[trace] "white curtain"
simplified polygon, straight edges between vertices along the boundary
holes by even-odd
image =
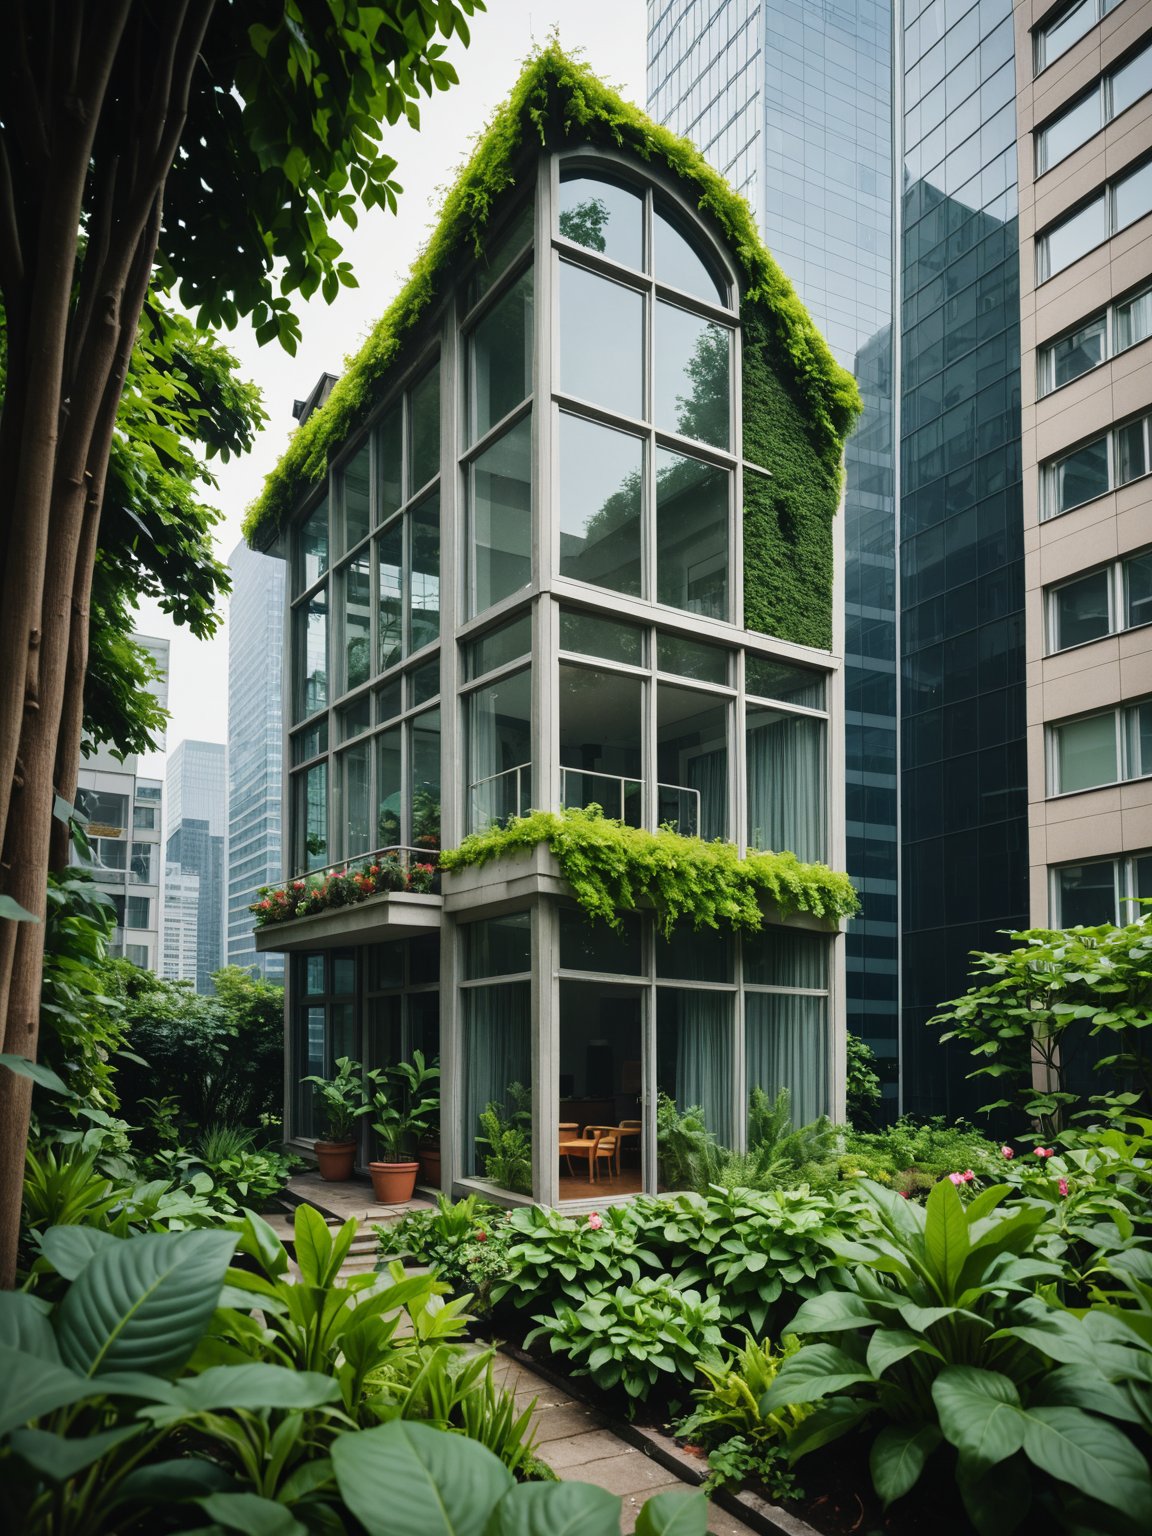
[[[746,1074],[749,1093],[759,1085],[773,1101],[781,1088],[789,1089],[793,1125],[807,1124],[828,1111],[828,1041],[826,997],[748,992],[745,996],[746,1038]]]
[[[730,1145],[732,1140],[731,1105],[733,1067],[732,1054],[732,995],[702,991],[661,989],[661,1023],[676,1029],[675,1098],[681,1111],[691,1106],[702,1108],[707,1127],[723,1145]]]
[[[772,710],[753,708],[747,714],[748,844],[762,850],[791,851],[804,861],[825,860],[825,809],[827,793],[825,722],[812,717],[786,715]]]
[[[728,775],[726,751],[722,748],[688,758],[687,767],[688,786],[700,792],[700,824],[696,831],[704,839],[723,838],[729,836],[727,806]]]
[[[512,1108],[507,1090],[510,1084],[518,1082],[531,1087],[530,982],[519,982],[464,990],[465,1057],[466,1067],[463,1085],[464,1162],[468,1176],[482,1175],[483,1163],[474,1141],[480,1130],[479,1117],[490,1101]]]

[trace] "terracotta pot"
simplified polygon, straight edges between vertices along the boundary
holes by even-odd
[[[356,1154],[356,1145],[355,1141],[337,1142],[317,1141],[313,1144],[322,1180],[333,1182],[348,1181],[352,1177]]]
[[[439,1145],[419,1148],[420,1183],[439,1189],[441,1186],[441,1153]]]
[[[415,1161],[397,1163],[375,1162],[368,1163],[376,1202],[384,1204],[400,1204],[412,1199],[419,1164]]]

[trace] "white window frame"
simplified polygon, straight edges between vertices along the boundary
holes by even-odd
[[[1069,795],[1087,793],[1125,783],[1152,778],[1152,773],[1135,773],[1130,771],[1127,724],[1129,712],[1152,702],[1150,696],[1128,700],[1108,710],[1096,710],[1047,724],[1045,728],[1046,742],[1046,799],[1053,799]],[[1117,778],[1065,791],[1059,783],[1059,733],[1064,727],[1111,716],[1114,722]]]
[[[1091,858],[1071,861],[1065,864],[1048,866],[1048,906],[1050,926],[1055,930],[1064,926],[1061,908],[1061,893],[1060,874],[1064,868],[1077,868],[1094,865],[1110,865],[1112,870],[1114,909],[1113,921],[1120,925],[1133,920],[1143,911],[1152,910],[1139,908],[1133,900],[1137,895],[1136,865],[1139,860],[1152,857],[1152,850],[1141,850],[1104,859]]]
[[[1146,335],[1119,346],[1117,340],[1117,315],[1120,310],[1137,303],[1146,296],[1152,296],[1152,286],[1146,283],[1134,291],[1109,305],[1105,311],[1097,311],[1082,318],[1077,323],[1037,348],[1037,398],[1043,398],[1067,387],[1133,347],[1152,337],[1152,330]],[[1102,318],[1105,322],[1104,346],[1098,363],[1060,384],[1055,383],[1055,347]]]
[[[1125,168],[1123,173],[1111,178],[1093,196],[1046,228],[1035,237],[1036,284],[1040,286],[1074,265],[1093,250],[1136,222],[1152,213],[1152,200],[1148,207],[1120,227],[1116,220],[1116,192],[1127,182],[1146,170],[1151,162],[1147,157]],[[1048,248],[1049,236],[1098,203],[1104,207],[1104,221],[1100,238],[1079,255],[1055,270],[1051,269]]]
[[[1145,47],[1128,56],[1099,77],[1089,89],[1082,92],[1034,132],[1035,177],[1041,177],[1086,144],[1116,118],[1112,89],[1114,77],[1139,60],[1146,60],[1148,68],[1148,86],[1128,106],[1133,105],[1152,89],[1152,43],[1146,43]],[[1058,159],[1051,159],[1043,152],[1047,133],[1080,107],[1094,95],[1098,99],[1100,111],[1097,126],[1087,135],[1062,153]]]
[[[1081,6],[1075,1],[1052,13],[1033,30],[1033,65],[1034,77],[1038,75],[1082,40],[1121,0],[1081,0],[1092,14],[1084,31],[1063,46],[1058,52],[1048,56],[1045,45],[1052,29],[1070,17]]]
[[[1082,443],[1040,466],[1040,493],[1039,517],[1042,522],[1052,521],[1119,489],[1121,485],[1126,485],[1147,477],[1152,470],[1152,442],[1150,438],[1151,416],[1146,415],[1129,421],[1114,424],[1105,432]],[[1105,489],[1071,506],[1061,508],[1055,504],[1058,471],[1063,464],[1076,453],[1103,440],[1107,446],[1108,485]],[[1121,482],[1118,476],[1118,433],[1138,424],[1142,429],[1144,452],[1144,470],[1139,474]]]

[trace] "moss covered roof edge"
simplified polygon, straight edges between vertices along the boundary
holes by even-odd
[[[330,458],[367,419],[379,398],[374,387],[396,361],[413,329],[441,296],[444,280],[455,280],[459,259],[481,253],[486,225],[501,194],[515,183],[520,154],[527,143],[554,149],[565,142],[603,144],[661,163],[687,185],[701,210],[711,215],[747,278],[744,299],[766,310],[808,416],[815,446],[827,463],[836,462],[862,405],[853,377],[839,365],[788,280],[762,242],[749,207],[687,139],[679,138],[602,83],[588,67],[551,42],[528,62],[505,103],[499,109],[446,198],[440,219],[404,286],[345,370],[326,403],[298,429],[246,516],[242,531],[252,547],[267,547],[302,500],[325,476]]]

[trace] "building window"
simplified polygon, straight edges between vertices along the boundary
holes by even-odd
[[[792,1124],[807,1124],[828,1112],[830,1062],[828,1044],[829,939],[820,934],[765,925],[757,934],[741,936],[745,993],[745,1050],[750,1119],[757,1090],[772,1104],[783,1087],[789,1089]]]
[[[1038,348],[1038,395],[1042,397],[1083,375],[1152,335],[1152,287],[1110,306],[1107,311],[1079,324],[1075,330]]]
[[[124,945],[124,957],[130,962],[142,969],[147,969],[149,964],[149,951],[147,945],[128,944]]]
[[[463,1170],[465,1177],[487,1177],[500,1186],[525,1194],[531,1193],[531,1160],[508,1169],[491,1157],[495,1150],[486,1135],[486,1118],[493,1113],[504,1123],[521,1128],[531,1144],[532,1124],[531,912],[518,912],[468,925],[461,930],[464,985],[461,990],[463,1065]]]
[[[1114,709],[1049,726],[1049,795],[1058,795],[1090,789],[1152,775],[1152,701],[1141,701]]]
[[[1143,911],[1151,910],[1138,905],[1138,898],[1152,898],[1152,853],[1145,852],[1101,861],[1055,867],[1050,870],[1050,921],[1054,927],[1094,926],[1106,923],[1126,924],[1137,920]]]
[[[1143,551],[1047,590],[1045,595],[1049,653],[1053,653],[1152,622],[1152,551]]]
[[[1107,433],[1082,445],[1056,460],[1041,466],[1041,520],[1051,519],[1147,474],[1149,466],[1149,426],[1152,418],[1143,417],[1112,429]]]
[[[1038,74],[1061,56],[1092,29],[1120,0],[1073,0],[1073,3],[1062,8],[1034,32],[1034,72]]]
[[[134,842],[132,846],[131,857],[130,882],[136,884],[156,884],[158,877],[155,866],[155,861],[159,848],[159,844]]]
[[[1096,246],[1152,211],[1152,160],[1146,162],[1109,183],[1090,201],[1036,238],[1037,284],[1043,283],[1072,264]]]
[[[128,896],[126,907],[126,927],[136,929],[146,929],[150,928],[151,899],[143,896]]]
[[[730,286],[701,237],[651,188],[634,188],[609,174],[576,168],[561,171],[555,252],[560,314],[557,369],[560,512],[559,569],[562,576],[717,619],[729,620],[733,469],[732,379],[737,345]],[[717,453],[717,459],[689,450],[686,442]]]
[[[1068,156],[1142,96],[1152,90],[1152,45],[1146,47],[1104,76],[1057,117],[1036,133],[1036,175],[1041,175]]]
[[[357,963],[355,951],[332,950],[326,953],[292,955],[293,983],[290,995],[295,1003],[292,1020],[293,1056],[296,1079],[292,1092],[292,1134],[299,1138],[313,1138],[324,1128],[317,1113],[314,1087],[299,1080],[308,1074],[331,1078],[338,1058],[347,1056],[357,1060],[364,1060],[356,1004]]]
[[[126,796],[93,789],[81,788],[77,790],[76,806],[80,814],[87,818],[88,825],[86,829],[88,837],[117,838],[124,836],[127,826],[129,801]]]
[[[747,790],[747,845],[751,849],[794,852],[801,860],[822,861],[827,857],[826,801],[827,795],[827,719],[824,713],[826,683],[819,673],[751,655],[746,659],[746,690],[749,695],[760,694],[771,703],[747,702],[745,715]]]

